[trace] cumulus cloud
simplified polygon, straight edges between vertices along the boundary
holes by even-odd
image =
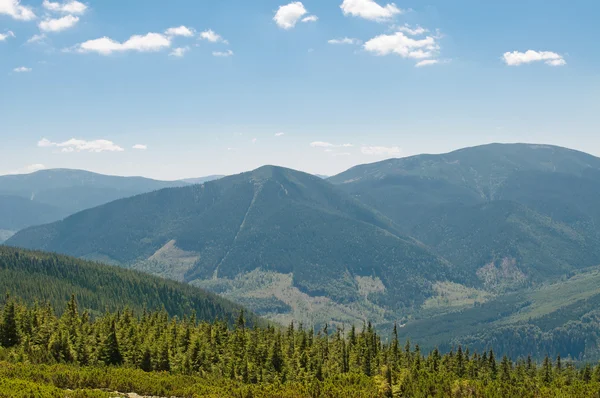
[[[383,155],[388,156],[397,155],[401,153],[401,149],[396,146],[392,147],[376,146],[364,146],[361,148],[361,152],[366,155],[376,155],[381,156]]]
[[[428,60],[423,60],[418,62],[418,63],[414,66],[419,68],[422,67],[435,65],[440,63],[440,61],[435,59],[426,59]]]
[[[33,71],[31,70],[33,69],[23,66],[15,68],[12,70],[17,73],[25,73]]]
[[[21,5],[20,0],[0,0],[0,15],[7,15],[17,20],[27,21],[32,20],[36,18],[35,14],[30,7],[25,6]]]
[[[228,44],[227,40],[223,39],[223,37],[215,32],[211,29],[208,29],[208,30],[201,32],[200,37],[201,39],[206,40],[213,43],[222,42],[226,44]]]
[[[395,30],[406,33],[409,35],[413,36],[417,36],[422,35],[429,32],[428,30],[420,26],[416,26],[415,28],[410,27],[410,25],[406,24],[404,26],[396,27]]]
[[[344,0],[340,7],[345,15],[349,15],[364,18],[364,19],[382,22],[386,21],[403,12],[393,3],[382,6],[373,0]]]
[[[402,32],[397,32],[393,34],[382,34],[371,39],[364,44],[364,49],[369,52],[382,56],[392,54],[396,54],[404,58],[416,59],[421,60],[436,56],[439,50],[439,46],[435,37],[430,36],[420,39],[415,39],[407,36]]]
[[[148,149],[147,145],[141,144],[137,144],[132,147],[132,148],[136,150],[146,150]]]
[[[216,57],[229,57],[234,55],[234,53],[232,50],[228,50],[223,52],[216,51],[211,54]]]
[[[126,42],[118,42],[108,37],[104,37],[97,39],[87,41],[76,46],[75,49],[77,52],[84,53],[95,52],[102,55],[109,55],[115,52],[125,52],[129,51],[146,52],[155,52],[171,47],[171,41],[169,37],[159,33],[149,33],[145,35],[137,35],[131,36]]]
[[[275,137],[280,137],[285,135],[285,133],[283,132],[277,132],[279,133],[275,133]]]
[[[564,60],[563,56],[553,52],[545,51],[540,52],[532,50],[529,50],[523,53],[518,51],[504,53],[503,58],[505,63],[510,66],[518,66],[523,64],[527,64],[535,62],[543,62],[548,65],[553,66],[562,66],[566,65],[566,61]]]
[[[329,44],[338,45],[342,44],[343,45],[358,45],[362,43],[360,40],[353,38],[343,37],[345,38],[337,39],[332,39],[328,41]]]
[[[66,153],[77,152],[91,152],[95,153],[108,152],[121,152],[125,150],[111,141],[102,139],[98,140],[88,141],[74,138],[64,142],[52,142],[44,137],[43,139],[38,142],[38,147],[45,148],[49,148],[53,147],[60,148],[62,152]]]
[[[165,31],[165,35],[170,36],[177,36],[190,37],[194,36],[194,30],[185,26],[181,25],[183,26],[169,28]]]
[[[61,18],[51,19],[46,19],[37,24],[41,31],[48,32],[59,32],[71,28],[77,24],[80,18],[72,15],[68,15]]]
[[[273,19],[280,28],[287,30],[294,28],[297,23],[302,17],[308,13],[302,2],[296,1],[286,5],[280,6]]]
[[[3,41],[4,41],[9,38],[14,38],[16,37],[14,33],[12,31],[8,31],[5,33],[0,33],[0,42]]]
[[[314,22],[318,21],[318,17],[315,15],[311,15],[302,19],[301,22],[305,23],[310,22]]]
[[[80,15],[85,13],[88,8],[86,4],[80,2],[75,0],[69,1],[62,3],[56,2],[52,2],[48,0],[43,0],[43,7],[50,11],[63,13],[70,14],[78,14]]]
[[[180,58],[184,56],[186,52],[187,52],[190,50],[189,46],[185,46],[187,47],[182,47],[174,48],[170,54],[169,55],[173,57],[177,57]]]

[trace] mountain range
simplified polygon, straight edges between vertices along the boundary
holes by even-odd
[[[593,309],[584,313],[564,311],[567,307],[595,297],[595,288],[590,287],[600,260],[600,210],[597,200],[600,189],[600,159],[581,152],[547,145],[495,144],[464,149],[443,155],[423,155],[358,166],[327,180],[289,169],[271,166],[197,185],[170,188],[126,198],[83,211],[58,222],[24,229],[6,242],[10,245],[57,252],[140,270],[199,286],[231,299],[277,322],[359,324],[368,319],[383,328],[398,322],[419,335],[429,335],[431,345],[478,338],[481,345],[494,338],[486,324],[513,328],[536,327],[536,317],[554,317],[553,329],[592,316]],[[568,299],[555,301],[543,311],[532,310],[551,292]],[[570,294],[574,286],[587,289],[588,295]],[[457,319],[464,319],[467,328],[451,327]],[[532,314],[530,319],[517,316],[521,312]]]
[[[30,226],[44,224],[62,219],[77,212],[119,199],[168,187],[176,187],[205,182],[222,177],[215,176],[177,181],[161,181],[138,177],[127,177],[109,176],[80,170],[60,169],[38,171],[30,174],[0,176],[0,242],[5,240],[16,231]]]

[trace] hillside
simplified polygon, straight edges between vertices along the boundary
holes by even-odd
[[[82,210],[110,202],[114,200],[168,187],[181,186],[188,183],[179,182],[158,181],[140,177],[126,177],[108,176],[80,170],[54,169],[44,170],[29,174],[0,176],[0,230],[16,231],[29,226],[43,224],[61,219]]]
[[[254,171],[194,186],[163,190],[121,200],[73,215],[63,221],[22,231],[8,241],[9,245],[53,251],[130,267],[198,285],[232,298],[273,319],[285,322],[296,319],[317,323],[327,321],[360,323],[368,317],[376,322],[396,318],[417,307],[432,294],[431,281],[452,279],[459,282],[461,273],[413,239],[399,234],[395,225],[386,218],[360,204],[327,182],[315,176],[287,169],[267,166]]]
[[[486,279],[480,275],[490,270],[495,274],[503,263],[513,264],[513,276],[521,274],[524,280],[539,282],[559,276],[569,271],[600,264],[600,223],[600,208],[595,204],[600,191],[600,159],[584,153],[563,148],[544,145],[512,144],[494,144],[464,149],[443,155],[423,155],[400,159],[395,159],[355,167],[329,180],[359,200],[390,218],[401,228],[403,233],[413,236],[453,263],[469,270],[472,283],[482,285]]]
[[[0,297],[10,296],[31,304],[46,302],[61,310],[72,294],[76,296],[81,307],[90,310],[96,314],[128,308],[139,314],[145,310],[160,310],[164,308],[171,316],[191,316],[194,312],[199,320],[213,321],[218,318],[233,324],[242,308],[217,296],[187,285],[137,272],[90,262],[55,254],[29,251],[0,246]],[[254,324],[258,318],[249,315],[248,320]]]

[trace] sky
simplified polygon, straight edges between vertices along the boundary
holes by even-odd
[[[0,174],[24,173],[46,168],[75,168],[116,175],[138,175],[168,180],[217,174],[232,174],[271,164],[326,175],[335,174],[355,165],[423,153],[439,153],[492,142],[528,142],[560,145],[600,156],[600,52],[598,47],[600,2],[589,0],[455,0],[407,0],[392,2],[376,0],[259,0],[125,0],[0,0]]]

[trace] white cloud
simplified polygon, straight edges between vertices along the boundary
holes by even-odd
[[[75,50],[82,53],[95,52],[104,55],[109,55],[114,52],[124,52],[128,51],[147,52],[156,52],[171,46],[171,39],[159,33],[149,33],[145,35],[136,35],[132,36],[126,41],[121,43],[106,37],[87,41],[76,46]]]
[[[403,12],[393,3],[382,6],[373,0],[344,0],[340,7],[345,15],[350,15],[360,17],[366,19],[380,22],[388,20],[395,16]]]
[[[28,44],[41,42],[46,39],[46,35],[44,34],[35,34],[29,39],[27,41]]]
[[[311,147],[320,148],[327,148],[334,147],[337,146],[331,143],[319,141],[315,141],[310,144]]]
[[[228,51],[222,52],[216,51],[211,54],[216,57],[229,57],[234,55],[233,51],[231,50],[226,50]]]
[[[31,72],[32,70],[32,69],[27,67],[21,66],[22,67],[18,67],[12,70],[17,73],[22,73]]]
[[[529,50],[524,53],[516,51],[504,53],[503,58],[505,63],[510,66],[517,66],[531,63],[544,61],[546,65],[555,66],[561,66],[566,65],[566,61],[564,60],[563,56],[553,52],[545,51],[540,52],[532,50]]]
[[[222,42],[226,44],[228,44],[227,40],[223,39],[223,37],[215,32],[211,29],[208,29],[208,30],[201,32],[200,37],[201,38],[208,41],[213,43]]]
[[[105,152],[122,152],[124,149],[108,140],[99,140],[87,141],[73,138],[67,141],[58,143],[49,141],[50,140],[44,138],[38,142],[38,146],[43,148],[54,147],[61,148],[61,152],[69,153],[72,152],[92,152],[96,153]]]
[[[398,32],[389,35],[383,34],[371,39],[364,44],[364,49],[377,55],[383,56],[391,54],[397,54],[404,58],[419,59],[420,60],[436,56],[439,49],[439,46],[435,37],[429,36],[422,39],[414,39],[407,36],[402,32]]]
[[[179,58],[184,56],[186,52],[187,52],[191,49],[187,46],[185,47],[174,48],[170,54],[169,55],[173,57],[177,57]]]
[[[148,149],[147,145],[141,144],[137,144],[132,147],[132,148],[136,150],[146,150]]]
[[[422,35],[429,32],[428,30],[419,26],[412,28],[407,24],[404,24],[406,25],[400,27],[396,27],[395,30],[406,33],[409,35],[413,36],[417,36]]]
[[[302,17],[308,13],[302,2],[296,1],[283,6],[280,6],[273,19],[280,28],[287,30],[293,28]]]
[[[280,137],[285,135],[285,133],[283,132],[277,132],[279,133],[275,133],[275,137]]]
[[[332,39],[327,42],[330,44],[338,45],[343,44],[354,45],[358,45],[362,43],[360,40],[353,38],[343,37],[345,38],[337,39]]]
[[[183,26],[169,28],[165,31],[165,35],[170,36],[175,36],[192,37],[194,34],[194,29],[192,29],[182,25]]]
[[[70,28],[74,26],[79,22],[79,18],[72,15],[68,15],[61,18],[53,19],[46,19],[38,24],[38,26],[42,31],[47,32],[59,32]]]
[[[349,148],[347,147],[352,147],[355,145],[348,143],[339,145],[321,141],[316,141],[311,143],[310,142],[310,146],[314,148],[337,148],[344,147]]]
[[[361,152],[366,155],[376,155],[380,156],[383,155],[388,156],[397,155],[401,153],[401,149],[396,146],[392,147],[374,146],[365,146],[361,148]]]
[[[43,7],[50,11],[71,14],[80,14],[78,15],[84,14],[87,9],[88,8],[86,4],[80,2],[75,0],[69,1],[62,3],[55,2],[51,2],[48,0],[43,0]]]
[[[310,22],[317,22],[319,18],[315,15],[311,15],[302,19],[301,22],[305,23]]]
[[[256,144],[257,140],[257,138],[254,138],[250,141],[254,144]]]
[[[440,61],[439,60],[431,59],[426,59],[428,60],[423,60],[417,63],[417,64],[414,66],[419,68],[422,67],[435,65],[440,63]]]
[[[26,21],[32,20],[36,18],[35,14],[30,7],[24,6],[20,4],[20,0],[0,0],[0,15],[7,15],[17,20],[21,20]]]
[[[16,37],[14,33],[12,31],[8,31],[4,34],[0,33],[0,42],[3,41],[4,41],[9,38],[14,38]]]

